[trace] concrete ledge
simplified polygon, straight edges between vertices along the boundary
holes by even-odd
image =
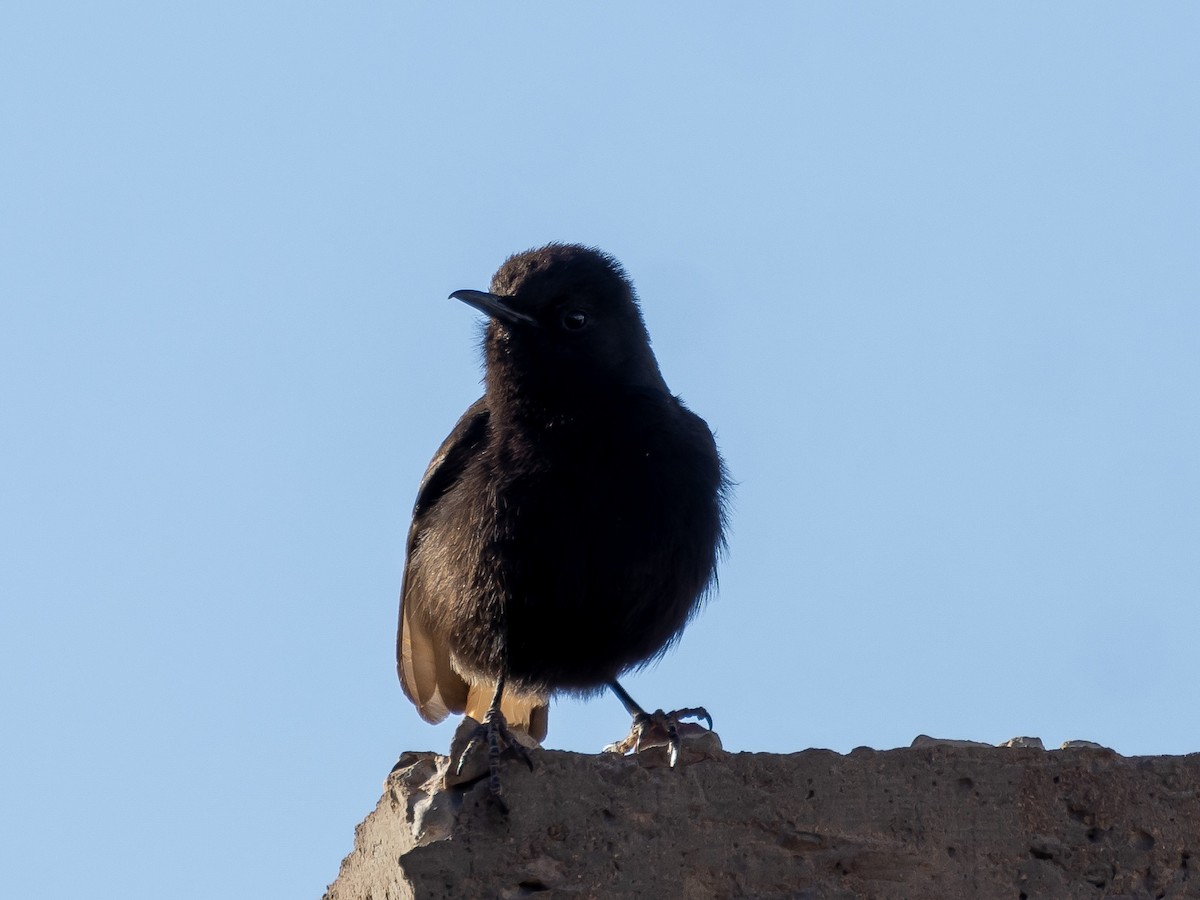
[[[1200,897],[1200,755],[1126,758],[1094,745],[1047,751],[1027,746],[995,748],[924,739],[912,748],[878,751],[862,748],[845,755],[819,749],[786,755],[741,753],[696,763],[678,771],[640,766],[633,758],[534,750],[535,772],[511,761],[502,768],[508,816],[499,815],[482,782],[447,790],[441,786],[448,759],[432,753],[405,753],[387,780],[382,800],[356,831],[355,844],[325,900],[521,897],[554,898],[830,898],[1003,898],[1007,900]]]

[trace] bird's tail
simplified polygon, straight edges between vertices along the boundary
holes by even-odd
[[[501,702],[501,711],[510,729],[521,730],[540,743],[546,737],[548,724],[548,702],[541,696],[516,694],[507,686]],[[488,711],[495,692],[495,685],[491,683],[472,683],[469,689],[465,710],[466,714],[477,721],[482,721]]]

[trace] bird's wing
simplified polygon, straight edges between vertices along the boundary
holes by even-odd
[[[489,412],[482,398],[473,404],[461,418],[432,459],[419,486],[407,543],[407,558],[400,601],[400,613],[397,640],[397,669],[403,690],[426,720],[434,723],[442,721],[450,712],[462,712],[467,704],[468,684],[451,666],[449,648],[425,627],[423,611],[438,598],[415,586],[411,575],[414,551],[420,540],[431,509],[443,495],[457,483],[467,465],[483,445],[487,434]]]

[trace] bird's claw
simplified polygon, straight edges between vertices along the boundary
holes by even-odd
[[[532,759],[526,747],[512,734],[499,710],[490,710],[482,722],[477,725],[459,756],[454,771],[456,776],[462,776],[464,765],[485,743],[487,748],[488,778],[489,792],[502,811],[507,812],[507,807],[503,799],[499,768],[500,759],[504,753],[509,752],[525,763],[532,772],[534,767]]]
[[[674,711],[666,715],[674,717],[676,721],[686,718],[703,719],[706,724],[706,728],[711,731],[713,726],[713,721],[711,716],[704,707],[693,707]]]
[[[712,730],[712,718],[702,706],[665,712],[660,709],[652,713],[641,712],[634,716],[630,732],[625,738],[604,748],[605,752],[612,752],[624,755],[632,751],[636,755],[646,747],[667,745],[669,766],[675,768],[679,760],[682,747],[679,731],[681,720],[688,718],[705,720],[708,732]],[[700,726],[690,725],[694,730]]]

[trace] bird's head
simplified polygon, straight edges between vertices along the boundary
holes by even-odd
[[[461,290],[449,295],[485,313],[490,318],[484,340],[489,391],[504,385],[522,391],[547,389],[555,393],[602,390],[617,386],[665,389],[630,281],[615,259],[597,250],[577,245],[553,244],[509,257],[493,277],[490,292]]]

